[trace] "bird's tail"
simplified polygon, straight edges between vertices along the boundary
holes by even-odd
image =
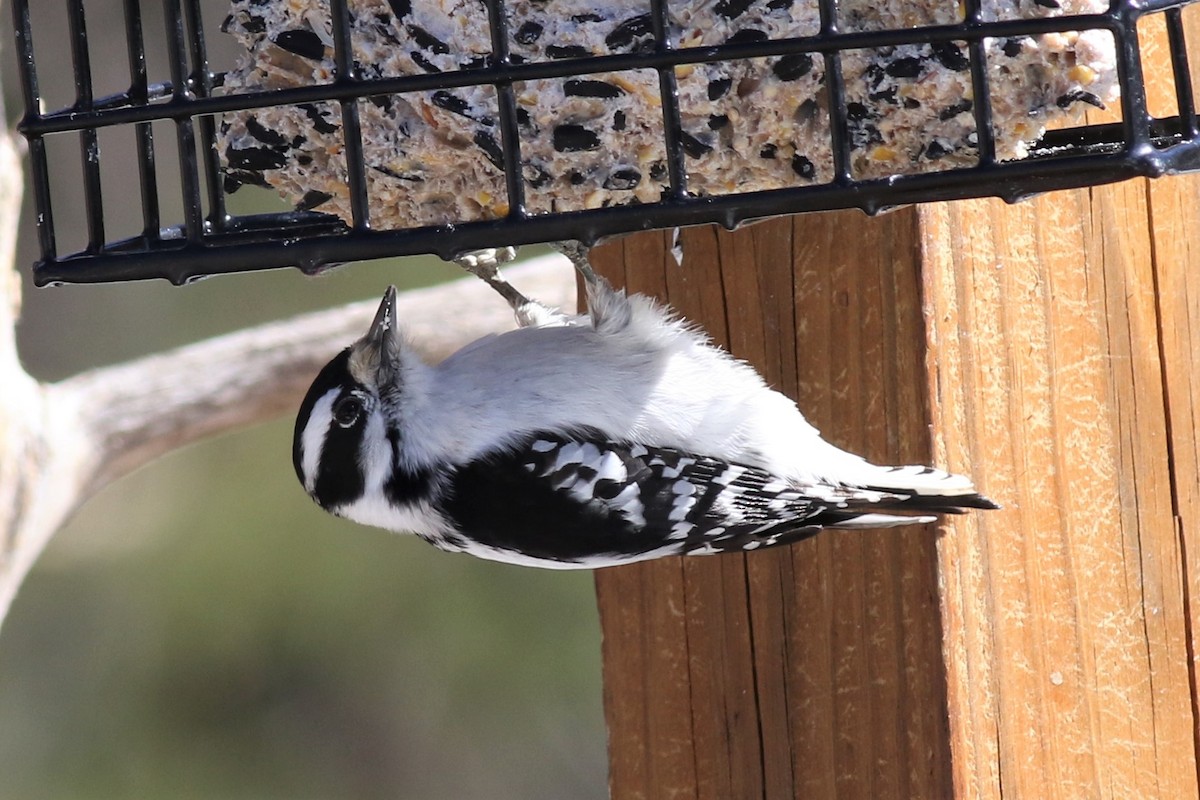
[[[936,521],[938,515],[964,513],[970,509],[991,510],[998,509],[999,505],[978,492],[969,478],[927,466],[877,467],[862,486],[846,487],[847,493],[837,507],[824,512],[819,521],[827,527],[850,528],[886,527]]]

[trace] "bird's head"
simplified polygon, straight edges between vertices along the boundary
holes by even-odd
[[[371,492],[374,484],[386,479],[394,459],[393,447],[398,445],[394,422],[394,407],[402,389],[406,346],[396,324],[396,288],[389,287],[367,334],[330,361],[317,376],[301,404],[294,431],[293,462],[298,477],[307,492],[322,508],[340,515]]]

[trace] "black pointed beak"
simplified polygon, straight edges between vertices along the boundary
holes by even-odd
[[[398,363],[401,338],[397,327],[396,290],[394,286],[389,286],[367,333],[354,347],[358,355],[356,362],[360,371],[358,380],[371,381],[381,387],[391,385]]]
[[[397,292],[395,286],[389,286],[386,291],[366,337],[381,353],[385,351],[385,345],[390,334],[394,334],[396,323],[396,302]]]

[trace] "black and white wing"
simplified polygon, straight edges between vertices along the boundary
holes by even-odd
[[[799,540],[826,527],[872,527],[933,520],[893,515],[925,511],[955,511],[942,498],[940,507],[892,490],[868,490],[828,485],[796,486],[759,469],[672,449],[608,441],[598,436],[540,433],[455,470],[438,505],[459,530],[461,541],[440,543],[488,558],[562,568],[604,566],[666,555],[746,550]]]

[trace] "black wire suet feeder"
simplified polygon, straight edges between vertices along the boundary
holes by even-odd
[[[327,0],[328,26],[271,34],[262,18],[243,10],[225,21],[306,66],[333,64],[325,81],[255,86],[230,81],[227,72],[210,68],[200,0],[163,0],[169,75],[150,74],[141,0],[66,0],[66,31],[35,30],[29,0],[12,0],[24,111],[18,128],[28,141],[40,255],[32,270],[38,285],[165,278],[177,284],[213,274],[293,266],[313,274],[334,263],[427,252],[449,259],[472,249],[565,240],[593,243],[602,237],[639,230],[716,223],[732,228],[748,220],[798,212],[857,207],[869,213],[917,202],[996,195],[1011,202],[1040,192],[1199,169],[1198,127],[1185,32],[1185,2],[1115,0],[1101,13],[994,19],[981,0],[963,0],[953,20],[900,28],[847,24],[835,0],[759,0],[766,15],[807,1],[813,29],[781,38],[743,29],[719,41],[684,42],[673,0],[645,0],[645,10],[601,31],[608,50],[564,42],[536,44],[539,59],[527,55],[546,25],[512,17],[513,0],[479,0],[487,48],[460,57],[435,33],[408,20],[415,0],[389,0],[369,24],[417,67],[388,71],[357,57],[358,4],[383,0]],[[1043,130],[1016,154],[1001,149],[991,67],[1024,42],[1062,36],[1074,42],[1085,33],[1111,41],[1114,121]],[[371,150],[378,115],[445,130],[443,114],[465,126],[454,147],[496,183],[485,199],[445,196],[405,224],[378,225],[376,182],[427,189],[429,173],[409,172]],[[937,107],[931,120],[957,119],[968,134],[955,143],[933,136],[911,153],[914,169],[871,171],[869,159],[895,156],[875,103],[900,109],[920,107],[919,84],[932,80],[932,68],[955,73],[964,90],[956,102]],[[784,127],[806,127],[818,154],[737,127],[740,113],[720,111],[726,95],[764,109],[757,80],[731,85],[719,70],[732,63],[765,65],[774,81],[812,80],[815,95],[788,108]],[[234,215],[227,196],[312,156],[293,129],[261,123],[277,109],[298,110],[322,135],[321,151],[337,156],[337,175],[310,173],[315,185],[291,187],[292,211]],[[120,128],[132,134],[138,174],[141,233],[116,240],[107,239],[99,133]],[[52,172],[69,167],[46,153],[49,137],[78,136],[87,242],[79,252],[60,254],[51,197]],[[593,160],[613,148],[589,126],[568,120],[545,129],[533,118],[525,94],[538,85],[598,109],[640,93],[647,119],[631,120],[626,110],[605,111],[606,135],[630,148],[597,173]],[[99,98],[94,91],[87,14],[117,12],[122,13],[130,83],[124,91]],[[1159,116],[1149,112],[1138,23],[1159,15],[1169,51],[1174,107]],[[699,181],[718,141],[736,141],[788,177],[768,186],[746,183],[728,168],[724,190]],[[76,98],[70,106],[43,111],[33,41],[69,43]],[[1046,106],[1106,105],[1099,96],[1078,88],[1044,100]],[[708,76],[698,95],[712,101],[701,136],[692,125],[701,110],[689,98],[693,73]],[[546,185],[552,178],[583,192],[577,203],[545,203]],[[593,168],[549,173],[550,160],[589,150]],[[724,21],[747,12],[751,0],[716,0],[703,6]],[[177,184],[182,195],[180,219],[169,218],[161,187]],[[175,158],[164,159],[154,123],[173,125]],[[479,214],[441,214],[437,202],[459,209],[469,199]],[[637,121],[655,140],[638,143],[629,126]],[[231,142],[236,132],[259,143],[241,150]],[[1094,70],[1077,66],[1073,81],[1086,84]],[[604,24],[599,15],[575,15],[578,24]],[[850,66],[860,53],[888,54],[881,58]],[[389,98],[422,98],[397,111]],[[242,6],[269,7],[275,0],[237,0]],[[1059,0],[1033,0],[1042,10],[1059,8]],[[336,195],[345,201],[340,211],[330,211]],[[403,121],[393,127],[415,138]]]

